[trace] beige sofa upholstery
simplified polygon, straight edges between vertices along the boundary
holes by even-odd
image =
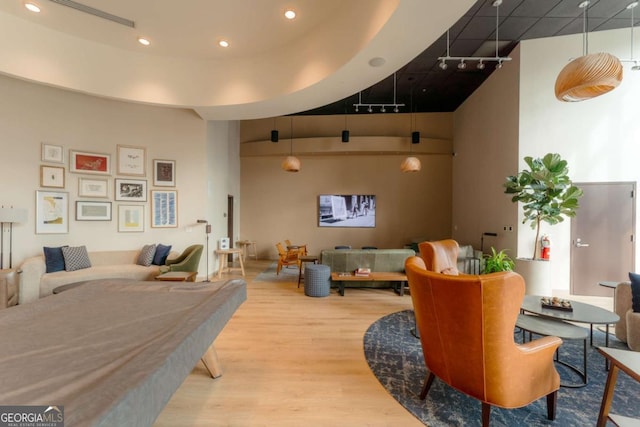
[[[140,250],[125,250],[121,251],[100,251],[88,253],[91,263],[90,268],[73,271],[60,271],[46,274],[44,255],[40,255],[26,259],[21,266],[22,273],[20,279],[19,303],[24,304],[52,294],[53,290],[57,287],[68,284],[88,280],[118,278],[140,280],[153,280],[160,272],[160,266],[154,265],[147,267],[136,264]],[[176,252],[170,252],[169,259],[177,256]]]
[[[640,351],[640,313],[633,312],[632,307],[632,297],[631,286],[629,282],[620,282],[617,287],[614,294],[614,311],[619,315],[620,320],[615,326],[615,334],[617,338],[626,343],[631,350]]]
[[[19,270],[15,269],[4,269],[0,271],[0,309],[10,307],[18,304],[19,292]]]

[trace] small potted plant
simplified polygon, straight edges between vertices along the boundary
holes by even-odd
[[[483,273],[486,274],[497,272],[506,271],[513,271],[514,265],[514,261],[506,254],[506,250],[501,250],[496,252],[495,248],[491,247],[492,254],[485,254],[484,257],[485,264]]]

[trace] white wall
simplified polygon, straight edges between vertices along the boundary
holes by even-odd
[[[136,249],[147,243],[171,244],[178,252],[193,243],[204,243],[204,234],[187,232],[207,211],[207,188],[206,123],[190,110],[153,107],[113,101],[57,89],[0,76],[0,145],[2,152],[0,159],[0,180],[3,184],[0,193],[0,205],[24,208],[28,209],[28,222],[14,226],[13,239],[13,266],[18,266],[24,258],[41,254],[43,246],[86,245],[90,251],[101,250]],[[119,202],[114,201],[114,181],[116,169],[117,144],[146,148],[147,181],[149,190],[154,189],[151,169],[153,159],[175,159],[178,197],[178,228],[150,228],[150,202],[141,203],[145,208],[145,231],[141,233],[121,233],[117,231],[117,215]],[[66,184],[63,190],[69,193],[69,234],[35,234],[35,195],[40,186],[41,142],[64,146]],[[108,177],[109,197],[103,200],[112,202],[113,221],[88,222],[75,220],[75,201],[82,200],[78,196],[78,177],[87,175],[69,173],[68,162],[69,149],[111,154],[112,172]],[[200,267],[200,275],[204,277],[205,265],[203,260]],[[7,250],[8,234],[5,227],[5,250]],[[221,146],[230,142],[226,139],[215,143]]]
[[[569,163],[571,179],[575,182],[597,182],[638,181],[640,177],[640,169],[637,165],[640,148],[640,71],[630,71],[630,65],[625,65],[623,81],[619,87],[609,93],[593,99],[575,103],[566,103],[555,100],[554,87],[557,75],[570,59],[582,54],[582,39],[580,34],[546,39],[529,40],[521,43],[520,96],[519,168],[525,166],[521,159],[525,156],[541,156],[549,152],[559,152]],[[552,227],[546,226],[542,232],[549,234],[552,240],[552,275],[555,281],[554,288],[568,290],[570,281],[570,220]],[[622,59],[630,57],[630,29],[589,33],[589,53],[604,51],[615,55]],[[524,257],[531,257],[534,234],[528,225],[521,225],[518,231],[518,254]],[[633,57],[640,57],[637,49]]]

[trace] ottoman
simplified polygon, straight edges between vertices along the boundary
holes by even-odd
[[[325,297],[329,295],[330,291],[330,268],[328,265],[320,264],[310,264],[305,268],[304,275],[304,287],[305,295],[313,297]]]

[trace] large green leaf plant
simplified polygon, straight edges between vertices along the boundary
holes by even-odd
[[[523,203],[524,215],[523,223],[530,222],[531,228],[536,230],[533,255],[532,259],[537,259],[538,249],[538,242],[540,235],[540,225],[542,221],[552,225],[562,222],[565,217],[574,217],[579,206],[578,200],[583,194],[582,190],[573,185],[568,175],[568,168],[567,163],[558,153],[550,153],[541,158],[524,157],[524,160],[530,169],[519,172],[516,176],[508,176],[504,185],[506,194],[512,195],[511,201]]]

